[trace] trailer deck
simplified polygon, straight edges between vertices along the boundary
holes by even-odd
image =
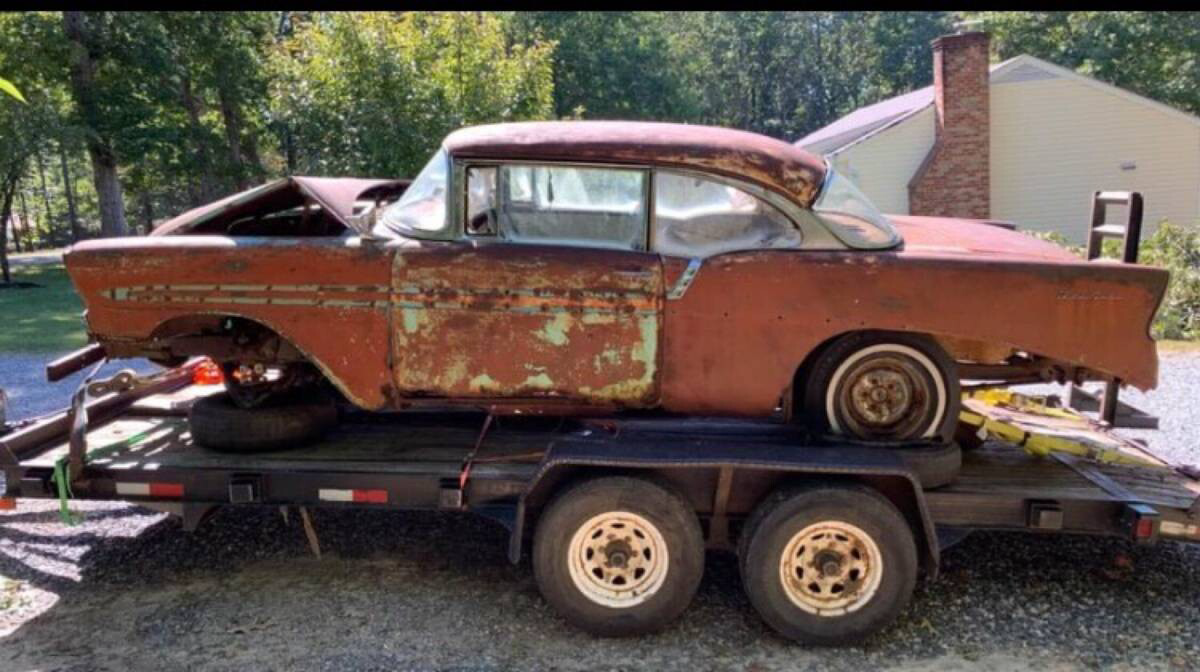
[[[483,432],[488,417],[481,413],[428,411],[380,415],[353,413],[321,443],[272,453],[232,454],[212,451],[193,444],[187,431],[186,408],[192,399],[220,388],[190,386],[137,400],[118,416],[87,431],[88,458],[82,474],[71,485],[73,499],[122,499],[160,506],[184,515],[186,525],[195,525],[211,507],[224,504],[317,505],[471,510],[489,516],[513,528],[522,495],[538,476],[550,454],[581,446],[608,449],[619,443],[625,455],[633,445],[652,445],[656,454],[678,448],[696,460],[729,461],[731,450],[741,445],[747,466],[781,450],[805,455],[809,464],[837,461],[837,446],[797,446],[792,428],[760,421],[666,418],[589,421],[528,417],[500,417]],[[955,483],[921,493],[928,516],[943,542],[958,536],[944,532],[1001,529],[1132,536],[1144,541],[1162,537],[1200,543],[1200,482],[1164,463],[1159,468],[1095,462],[1066,455],[1035,456],[1010,443],[992,441],[964,453],[962,469]],[[61,436],[6,463],[7,497],[60,497],[53,472],[70,455],[70,440]],[[862,459],[862,447],[841,451],[857,467],[888,469],[886,454]],[[714,514],[708,502],[696,502],[702,518]],[[1135,527],[1138,520],[1155,521],[1139,533]]]

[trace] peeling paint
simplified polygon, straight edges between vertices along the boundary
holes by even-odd
[[[562,346],[567,345],[570,341],[567,333],[574,324],[574,319],[570,314],[564,313],[558,313],[550,320],[540,329],[533,332],[532,333],[540,339],[556,346]]]
[[[469,388],[474,392],[486,392],[500,389],[500,384],[495,380],[485,373],[476,376],[469,381]]]
[[[415,334],[420,330],[421,326],[429,324],[429,318],[426,310],[419,308],[401,308],[404,331],[409,334]]]

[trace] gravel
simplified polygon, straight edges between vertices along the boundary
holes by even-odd
[[[77,528],[60,525],[55,502],[33,501],[0,516],[0,670],[409,670],[598,670],[638,668],[660,670],[949,670],[1200,669],[1200,548],[1171,542],[1144,549],[1116,539],[1068,538],[1007,533],[976,533],[944,553],[941,577],[924,581],[898,623],[862,646],[836,650],[807,648],[781,640],[762,624],[742,593],[735,560],[729,554],[711,553],[698,597],[680,621],[660,635],[610,641],[582,634],[554,615],[538,594],[527,559],[515,568],[504,559],[506,531],[485,520],[463,515],[321,509],[313,514],[324,555],[313,558],[295,516],[287,526],[277,510],[223,509],[194,533],[183,533],[177,520],[123,503],[80,503],[88,518]],[[1162,416],[1164,430],[1153,435],[1155,449],[1178,460],[1200,462],[1187,422],[1200,392],[1200,354],[1168,354],[1163,356],[1161,391],[1125,397]]]
[[[8,353],[0,355],[0,388],[4,389],[8,397],[7,416],[9,423],[60,410],[69,403],[71,395],[89,372],[92,366],[54,383],[47,383],[45,376],[45,364],[66,353],[28,354],[15,354]],[[103,378],[127,367],[141,373],[148,373],[160,368],[146,360],[120,360],[105,364],[98,375]]]

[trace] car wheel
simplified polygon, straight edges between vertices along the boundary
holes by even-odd
[[[658,630],[677,618],[693,599],[703,573],[704,545],[699,523],[691,507],[679,494],[649,481],[627,477],[607,477],[584,482],[565,491],[552,502],[539,521],[534,539],[533,568],[540,591],[558,613],[576,626],[597,635],[614,636],[641,634]]]
[[[924,439],[952,440],[962,402],[955,363],[933,339],[917,334],[882,332],[860,332],[842,337],[825,348],[810,370],[802,386],[805,421],[814,431],[843,435],[862,440],[905,441]]]
[[[258,452],[296,447],[318,439],[337,424],[338,412],[336,404],[331,397],[318,390],[309,389],[278,396],[252,409],[242,408],[232,400],[227,392],[197,399],[190,408],[188,416],[192,439],[198,445],[225,452]]]
[[[859,641],[889,625],[909,602],[915,586],[918,568],[916,544],[909,524],[891,502],[867,487],[817,487],[780,492],[761,503],[748,520],[739,543],[739,563],[744,587],[751,602],[768,626],[790,639],[818,645],[841,645]]]

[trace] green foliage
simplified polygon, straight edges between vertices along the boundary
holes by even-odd
[[[982,12],[973,14],[984,21],[982,28],[992,34],[994,49],[1001,59],[1027,53],[1195,114],[1200,114],[1200,12],[1134,12],[1076,11],[1072,12]]]
[[[1139,263],[1159,267],[1171,272],[1168,289],[1152,325],[1152,334],[1159,339],[1200,341],[1200,228],[1176,225],[1168,221],[1161,221],[1152,235],[1143,240],[1140,247]],[[1058,244],[1080,257],[1085,257],[1085,247],[1072,245],[1058,232],[1026,232],[1027,235]],[[1103,244],[1102,255],[1108,258],[1120,258],[1122,242],[1115,239],[1106,239]]]
[[[1160,223],[1153,235],[1146,239],[1141,246],[1140,263],[1158,266],[1171,272],[1170,286],[1153,324],[1153,333],[1158,338],[1192,340],[1200,340],[1200,231],[1195,227],[1178,226],[1166,221]]]
[[[270,61],[272,114],[283,144],[294,143],[293,171],[311,174],[413,176],[449,131],[462,126],[490,122],[547,118],[553,114],[551,45],[543,41],[508,44],[500,19],[494,15],[453,13],[405,13],[399,16],[372,13],[320,15],[296,27],[295,33],[272,52]]]
[[[23,103],[26,101],[18,88],[6,79],[0,77],[0,90]]]
[[[532,38],[553,41],[553,85],[554,115],[560,118],[688,120],[696,116],[693,97],[685,89],[680,74],[686,55],[672,48],[671,42],[677,15],[661,12],[552,12],[516,12],[508,22],[507,31],[513,41]]]
[[[931,78],[929,41],[950,29],[951,15],[943,12],[723,12],[719,13],[693,13],[672,20],[679,25],[672,44],[678,50],[686,88],[698,97],[699,121],[742,128],[793,141],[860,106],[928,84]]]

